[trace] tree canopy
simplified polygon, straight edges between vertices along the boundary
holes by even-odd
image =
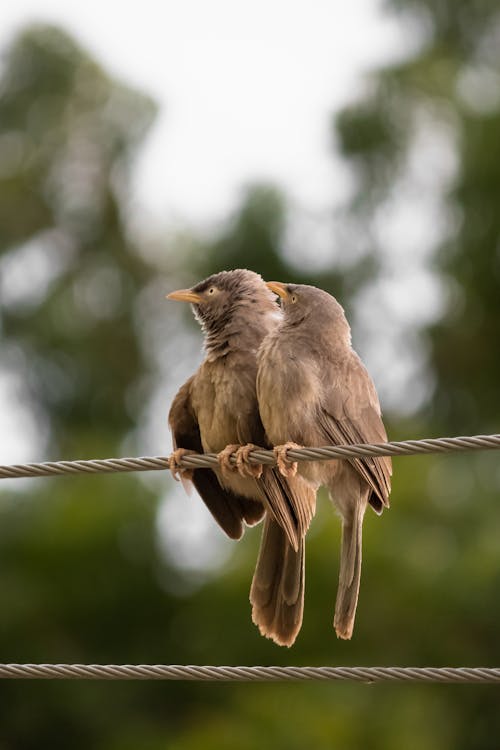
[[[353,174],[355,190],[333,224],[347,246],[333,240],[331,254],[316,273],[284,252],[290,208],[286,196],[271,185],[253,185],[242,197],[238,211],[214,236],[186,235],[169,240],[162,258],[144,250],[129,230],[130,171],[156,112],[152,100],[112,77],[62,30],[44,26],[28,27],[10,42],[0,74],[0,369],[17,383],[12,410],[29,412],[36,427],[33,439],[47,459],[106,457],[121,454],[124,445],[139,450],[137,428],[151,399],[168,415],[168,395],[182,383],[178,359],[196,334],[189,317],[167,310],[162,298],[181,279],[188,284],[223,268],[249,267],[269,278],[318,284],[336,295],[356,321],[365,290],[391,273],[384,240],[384,218],[403,198],[412,210],[422,189],[431,206],[428,251],[421,261],[440,287],[440,313],[419,329],[430,386],[417,412],[389,414],[390,438],[498,431],[499,328],[500,149],[500,13],[492,0],[458,6],[450,1],[393,0],[386,11],[399,15],[403,33],[416,40],[407,58],[370,74],[359,97],[334,118],[333,137]],[[298,643],[288,652],[261,638],[251,622],[248,592],[261,532],[251,529],[237,545],[213,536],[228,553],[205,572],[164,552],[160,518],[179,490],[170,477],[106,476],[40,480],[0,485],[0,662],[495,666],[498,662],[500,554],[499,472],[494,454],[462,455],[396,459],[391,509],[380,518],[370,513],[365,526],[364,567],[356,627],[352,643],[336,641],[332,626],[340,537],[339,522],[324,496],[308,537],[305,617]],[[0,684],[0,746],[30,749],[40,746],[86,748],[247,748],[358,747],[495,748],[500,728],[496,695],[491,688],[336,685],[206,685],[174,683],[4,683]],[[374,337],[385,338],[374,310]],[[199,498],[183,498],[187,515]],[[398,351],[382,370],[397,366]],[[405,385],[409,402],[416,383]]]

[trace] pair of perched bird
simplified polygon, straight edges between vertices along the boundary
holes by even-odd
[[[352,634],[360,582],[363,516],[369,503],[378,514],[389,504],[391,461],[388,457],[291,463],[286,460],[286,449],[297,444],[308,446],[387,441],[377,394],[369,374],[351,346],[350,329],[341,306],[330,294],[311,286],[265,282],[257,273],[240,269],[215,274],[191,288],[172,292],[168,298],[191,303],[204,332],[206,357],[195,374],[180,388],[170,408],[169,421],[175,443],[170,466],[193,484],[220,526],[233,540],[242,537],[245,524],[252,526],[264,518],[261,546],[250,592],[253,620],[263,635],[282,645],[292,646],[303,622],[305,536],[314,513],[318,487],[325,485],[342,520],[341,558],[334,624],[338,637],[348,639]],[[188,451],[219,453],[219,468],[181,469],[180,459]],[[276,449],[277,467],[264,467],[247,463],[248,452],[257,445]],[[279,308],[275,295],[282,299]]]

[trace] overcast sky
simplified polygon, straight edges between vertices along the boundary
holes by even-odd
[[[419,44],[383,14],[378,0],[350,0],[349,4],[330,0],[216,0],[116,1],[19,0],[9,3],[0,1],[0,49],[5,46],[17,30],[32,22],[52,22],[69,31],[112,74],[150,94],[160,105],[158,120],[141,154],[133,179],[135,198],[147,226],[158,232],[183,222],[202,229],[225,219],[238,201],[241,188],[254,180],[271,180],[290,196],[293,218],[307,214],[305,246],[309,260],[320,253],[308,228],[317,229],[336,201],[341,201],[349,191],[348,172],[332,154],[331,115],[357,95],[369,70],[407,54],[409,46]],[[446,152],[440,142],[419,148],[417,165],[422,165],[412,192],[384,211],[379,224],[381,246],[387,249],[387,271],[383,285],[367,291],[376,297],[377,315],[362,323],[366,333],[364,351],[385,403],[397,405],[410,371],[423,361],[407,335],[408,325],[421,325],[423,315],[434,315],[439,294],[420,260],[435,238],[438,183],[435,166]],[[15,430],[24,417],[8,412],[3,421],[12,419],[7,443],[2,448],[4,462],[35,459],[33,442],[22,437],[34,432],[28,426]],[[0,403],[13,402],[12,391],[17,386],[0,375]],[[379,345],[370,352],[372,326],[384,326],[386,350]],[[399,368],[387,380],[385,362],[397,349]],[[373,310],[370,298],[361,310]],[[430,185],[427,164],[433,165]],[[413,408],[405,396],[403,408]]]
[[[89,0],[72,4],[64,0],[18,0],[0,3],[0,47],[4,46],[17,28],[34,21],[51,21],[70,31],[112,73],[150,93],[160,105],[160,115],[139,162],[134,185],[138,202],[162,222],[185,221],[202,224],[223,218],[237,199],[238,188],[254,179],[268,178],[280,185],[305,209],[314,213],[330,205],[334,196],[342,196],[342,176],[332,162],[329,126],[331,114],[358,91],[363,72],[402,53],[401,31],[381,13],[378,0],[351,0],[347,3],[326,0],[216,0],[116,1]]]
[[[333,204],[344,199],[349,188],[347,172],[332,154],[331,115],[359,93],[366,71],[404,55],[411,42],[396,23],[382,14],[378,0],[246,0],[167,0],[163,2],[151,0],[88,0],[72,3],[67,0],[0,0],[0,50],[23,25],[35,22],[53,22],[70,32],[112,74],[150,94],[160,106],[159,117],[141,154],[133,179],[134,195],[145,223],[158,231],[186,223],[201,229],[225,219],[238,201],[241,188],[254,180],[271,180],[289,195],[294,215],[307,214],[317,228],[319,216],[330,215]],[[377,383],[382,385],[382,401],[408,407],[405,385],[421,363],[410,338],[394,322],[411,315],[410,297],[420,301],[418,310],[429,309],[429,281],[418,267],[420,252],[431,242],[426,227],[433,225],[426,207],[419,211],[414,193],[407,208],[398,205],[391,215],[385,212],[381,226],[391,262],[385,285],[368,291],[376,296],[362,307],[371,313],[364,327],[369,333],[374,308],[387,333],[372,353],[368,344],[364,348]],[[211,518],[196,498],[189,501],[178,491],[162,508],[159,518],[160,540],[181,564],[203,568],[226,554]],[[41,459],[43,447],[34,415],[22,408],[17,379],[0,371],[0,402],[3,416],[0,440],[1,464]],[[152,426],[144,440],[143,452],[165,444],[167,427],[163,416],[161,426]],[[416,193],[434,200],[427,176]],[[385,362],[393,361],[396,350],[399,369],[393,367],[387,380]],[[314,241],[307,235],[307,252],[315,254]],[[199,550],[199,560],[193,553],[193,547]]]

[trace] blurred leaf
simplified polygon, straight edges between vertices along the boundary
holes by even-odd
[[[396,459],[391,510],[379,518],[368,512],[365,524],[364,567],[356,629],[351,643],[337,641],[332,626],[340,537],[339,522],[323,494],[308,537],[305,622],[296,645],[289,652],[262,638],[251,622],[248,593],[260,530],[250,530],[218,573],[190,579],[160,555],[156,523],[157,496],[174,485],[165,477],[145,483],[129,475],[42,480],[0,495],[0,644],[3,662],[51,661],[269,664],[494,665],[498,663],[500,559],[498,551],[500,475],[495,454]],[[113,79],[64,32],[40,25],[20,33],[7,49],[0,84],[0,295],[2,366],[19,381],[52,458],[110,456],[119,453],[160,375],[154,368],[161,359],[168,386],[177,385],[188,320],[157,312],[164,282],[127,232],[128,172],[155,113],[150,98]],[[498,9],[493,0],[466,5],[398,0],[389,4],[423,41],[412,57],[370,74],[364,94],[337,116],[336,139],[355,177],[351,204],[335,225],[349,237],[343,255],[334,248],[322,274],[311,271],[307,260],[293,264],[285,249],[290,205],[278,189],[266,184],[248,187],[230,221],[208,236],[185,235],[172,242],[166,263],[185,285],[224,268],[249,267],[270,278],[321,285],[352,308],[365,285],[377,279],[383,261],[374,226],[382,208],[408,175],[418,119],[423,112],[431,129],[447,121],[446,135],[457,150],[457,174],[445,201],[455,221],[428,266],[442,279],[448,295],[442,319],[424,334],[436,385],[432,402],[424,412],[390,425],[393,438],[498,430],[498,334],[500,319],[499,273],[500,113],[491,99],[481,111],[481,87],[469,95],[462,74],[480,62],[498,72]],[[212,685],[172,683],[5,683],[0,684],[0,746],[13,747],[138,748],[314,747],[375,748],[493,748],[500,729],[495,695],[491,688],[336,685]]]

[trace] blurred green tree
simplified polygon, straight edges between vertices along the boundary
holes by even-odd
[[[141,260],[126,228],[128,174],[137,149],[154,118],[155,106],[149,98],[110,78],[71,38],[54,27],[36,26],[19,34],[6,52],[0,84],[0,304],[2,369],[14,375],[24,402],[10,407],[33,409],[40,446],[46,439],[48,456],[115,455],[138,417],[130,395],[148,368],[135,318],[135,304],[138,294],[156,271]],[[172,600],[161,592],[155,541],[153,493],[134,477],[119,477],[117,482],[99,477],[68,482],[30,483],[16,493],[3,492],[0,499],[0,589],[3,601],[0,623],[1,659],[54,659],[107,658],[131,650],[145,658],[152,642],[148,635],[153,623],[169,622]],[[71,697],[62,689],[37,691],[37,711],[29,712],[16,689],[3,688],[0,703],[0,744],[34,747],[42,742],[58,747],[61,727],[72,733],[75,746],[95,745],[97,727],[102,723],[105,701],[77,689]],[[135,636],[137,619],[141,620],[142,635]],[[86,718],[88,710],[96,712],[93,719]]]
[[[359,229],[369,235],[368,253],[381,253],[384,234],[372,231],[385,209],[402,197],[419,169],[430,192],[436,185],[437,220],[441,225],[426,263],[441,282],[443,313],[425,332],[428,362],[434,381],[433,392],[420,416],[421,426],[428,434],[466,434],[498,432],[500,409],[496,396],[500,374],[500,357],[496,343],[500,326],[499,264],[500,216],[497,209],[500,192],[500,56],[500,11],[494,0],[458,5],[450,1],[431,3],[421,0],[396,0],[387,4],[400,14],[408,37],[419,40],[418,48],[408,59],[372,74],[362,97],[337,116],[336,128],[338,143],[355,170],[358,184],[348,211]],[[414,660],[426,653],[430,661],[498,664],[500,655],[498,647],[500,562],[497,540],[500,527],[498,470],[495,456],[483,454],[427,461],[420,476],[399,473],[403,467],[396,467],[403,486],[396,496],[404,502],[408,536],[404,562],[413,592],[412,601],[418,601],[432,624],[423,635],[410,622],[403,625],[406,637],[414,640]],[[438,697],[439,711],[453,710],[453,736],[439,746],[492,748],[500,728],[498,710],[482,691],[451,691]],[[418,498],[420,509],[410,501]]]
[[[18,492],[0,494],[0,661],[354,664],[498,664],[499,582],[497,472],[494,458],[484,455],[467,458],[414,458],[396,462],[393,509],[382,518],[367,517],[364,571],[355,637],[351,643],[337,643],[331,627],[340,527],[324,502],[309,534],[305,623],[298,643],[290,653],[261,638],[250,622],[247,594],[258,543],[258,531],[249,531],[218,575],[189,580],[158,555],[155,519],[157,488],[129,476],[41,480]],[[138,317],[136,301],[153,287],[157,269],[145,263],[127,232],[127,175],[135,153],[155,112],[149,99],[113,81],[65,33],[37,26],[16,37],[7,53],[0,86],[0,251],[2,364],[20,379],[53,458],[115,455],[142,412],[136,390],[152,365],[140,326],[155,327],[159,317]],[[189,282],[225,267],[248,266],[267,276],[321,284],[350,307],[359,290],[381,272],[384,236],[374,229],[381,211],[411,177],[414,159],[422,159],[421,133],[438,134],[456,163],[452,181],[439,180],[439,158],[429,166],[444,189],[445,230],[430,266],[448,292],[443,318],[426,333],[435,389],[428,407],[413,418],[416,429],[432,433],[494,429],[499,361],[494,344],[499,314],[496,206],[500,166],[496,158],[499,109],[498,13],[492,0],[459,7],[454,3],[401,0],[390,4],[420,43],[407,60],[373,73],[360,100],[343,111],[336,122],[336,140],[352,168],[356,189],[338,232],[350,240],[344,254],[334,251],[324,273],[312,273],[283,254],[288,207],[282,195],[269,186],[255,186],[245,194],[232,220],[213,238],[188,237],[172,243],[167,272]],[[76,684],[4,683],[0,686],[0,746],[32,749],[41,745],[108,748],[225,748],[254,746],[344,748],[494,748],[498,734],[498,711],[492,689],[300,685]]]
[[[16,344],[3,350],[2,362],[6,368],[12,362],[32,401],[50,424],[51,445],[62,454],[86,454],[96,450],[96,432],[107,451],[117,445],[132,422],[123,405],[128,388],[143,372],[138,334],[134,329],[134,296],[152,272],[139,258],[128,237],[124,218],[127,210],[126,178],[136,149],[154,118],[154,104],[146,97],[112,80],[68,36],[53,28],[36,27],[21,34],[8,51],[2,78],[0,105],[0,243],[3,277],[1,311],[4,344]],[[92,433],[89,446],[85,433]]]

